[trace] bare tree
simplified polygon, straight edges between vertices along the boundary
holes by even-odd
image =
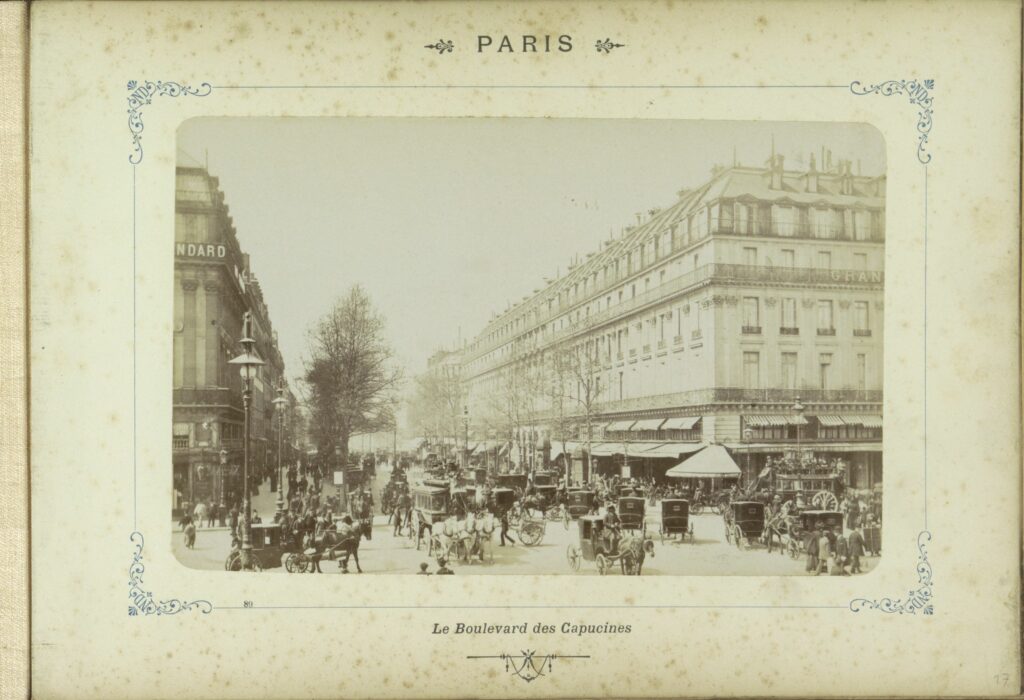
[[[570,331],[570,339],[555,347],[552,352],[549,366],[557,377],[556,383],[564,392],[561,401],[568,401],[570,408],[565,413],[580,416],[583,430],[582,438],[586,446],[588,474],[592,472],[592,459],[593,423],[598,404],[608,387],[601,383],[602,361],[601,363],[599,340],[588,333],[591,325],[585,323],[574,326]]]
[[[348,445],[350,437],[389,428],[394,421],[394,396],[401,382],[402,372],[394,363],[392,350],[384,338],[385,320],[374,308],[368,296],[361,286],[355,285],[308,332],[308,356],[305,362],[305,382],[308,388],[308,405],[310,409],[310,432],[321,454],[333,455],[336,449],[340,449],[343,466],[348,460]]]
[[[454,437],[457,443],[465,401],[465,389],[458,372],[429,371],[416,378],[413,394],[408,401],[410,417],[414,424],[430,430],[445,443],[448,436]]]
[[[500,371],[495,389],[488,393],[484,423],[494,426],[497,432],[504,435],[518,447],[520,465],[526,464],[528,460],[527,445],[533,445],[537,421],[540,415],[540,399],[543,394],[543,375],[538,364],[520,360],[512,363]]]

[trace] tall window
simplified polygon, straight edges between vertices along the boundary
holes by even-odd
[[[830,331],[834,329],[833,320],[833,308],[831,300],[818,300],[818,322],[817,327],[819,331]]]
[[[743,330],[745,333],[760,332],[759,309],[759,301],[757,297],[743,297]]]
[[[817,256],[818,262],[818,267],[823,269],[830,270],[832,267],[832,259],[831,252],[827,251],[819,251]]]
[[[659,276],[659,284],[664,284],[666,276],[666,270],[661,270]]]
[[[832,361],[832,353],[821,353],[819,356],[819,381],[820,389],[825,390],[829,388],[830,382],[830,376]]]
[[[750,266],[755,266],[757,263],[757,247],[743,247],[744,259],[744,264]]]
[[[871,231],[871,213],[866,210],[854,210],[852,220],[854,228],[853,234],[854,240],[869,240]]]
[[[783,352],[781,356],[781,371],[782,387],[785,389],[796,389],[797,365],[797,353],[793,352]]]
[[[618,374],[618,391],[619,399],[624,399],[624,374],[621,370]]]
[[[857,373],[858,389],[863,392],[866,388],[866,354],[860,353],[862,354],[857,354]]]
[[[760,352],[743,352],[744,372],[744,387],[750,389],[755,389],[760,388]]]
[[[792,329],[794,330],[798,328],[797,317],[797,306],[795,298],[783,298],[781,307],[782,311],[782,321],[781,326],[786,329]]]
[[[795,251],[791,249],[784,249],[781,251],[782,257],[782,263],[784,267],[789,267],[791,268],[795,266]]]
[[[869,326],[868,307],[868,303],[865,301],[854,302],[854,331],[867,331]]]

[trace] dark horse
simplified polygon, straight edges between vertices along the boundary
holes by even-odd
[[[358,554],[359,545],[363,535],[362,528],[357,529],[353,528],[347,533],[340,533],[335,530],[328,530],[324,532],[320,541],[318,542],[312,557],[316,573],[323,573],[320,567],[320,561],[325,557],[331,560],[338,558],[340,567],[343,573],[349,573],[348,564],[350,557],[354,558],[358,572],[362,574]]]
[[[619,541],[619,553],[623,574],[630,574],[641,575],[643,564],[647,554],[654,559],[654,544],[652,539],[640,535],[624,534]]]

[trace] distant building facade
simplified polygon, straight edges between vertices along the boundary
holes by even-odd
[[[278,422],[271,405],[285,368],[259,282],[250,267],[249,255],[243,252],[217,179],[201,168],[178,167],[176,174],[173,350],[173,421],[172,432],[173,476],[176,511],[184,502],[215,501],[231,506],[242,498],[242,473],[243,413],[241,380],[238,368],[227,363],[241,352],[242,316],[247,311],[252,312],[256,350],[265,363],[254,382],[250,418],[250,478],[260,479],[276,466]]]
[[[826,459],[841,458],[849,485],[865,489],[881,482],[885,211],[885,175],[854,175],[852,163],[823,153],[820,171],[813,153],[805,170],[785,169],[783,156],[773,153],[764,166],[718,168],[703,186],[681,192],[673,205],[654,211],[619,238],[608,240],[538,292],[497,316],[464,348],[462,373],[474,417],[480,414],[511,370],[544,371],[554,353],[571,351],[589,358],[593,392],[591,462],[604,472],[663,478],[665,470],[709,443],[723,444],[749,480],[757,476],[769,457],[809,451]],[[550,409],[536,411],[524,431],[540,433],[547,460],[563,452],[552,434]],[[585,479],[579,400],[572,446],[576,478]]]

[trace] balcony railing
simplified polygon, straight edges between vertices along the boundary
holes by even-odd
[[[793,327],[781,326],[779,329],[779,335],[799,335],[799,327]]]
[[[663,340],[659,340],[657,344],[657,348],[660,350],[665,348],[667,343]]]
[[[793,404],[798,398],[803,404],[816,403],[881,403],[883,394],[882,390],[862,390],[844,389],[828,390],[762,389],[728,388],[720,387],[610,401],[600,404],[600,410],[607,413],[630,410],[649,409],[662,409],[674,407],[721,403],[782,403]]]
[[[226,406],[242,410],[242,400],[240,392],[224,387],[216,388],[177,388],[173,390],[173,401],[174,405]]]
[[[644,344],[643,347],[643,354],[648,354],[651,352],[651,348],[650,344]]]
[[[537,316],[534,324],[525,329],[523,333],[534,333],[528,340],[521,334],[515,338],[503,337],[477,349],[467,360],[473,360],[503,345],[512,346],[516,351],[533,349],[580,331],[603,323],[668,297],[714,283],[731,284],[753,282],[776,284],[841,285],[881,289],[884,285],[884,272],[879,270],[860,270],[764,266],[721,263],[709,263],[614,305],[592,313],[581,323],[571,323],[566,327],[539,333],[535,331],[563,315],[561,311]],[[495,365],[508,360],[507,356],[495,360]]]
[[[742,334],[751,335],[760,335],[762,331],[761,326],[742,326]]]
[[[631,348],[629,351],[629,355],[631,358],[636,356],[637,352],[635,348]]]
[[[817,328],[817,336],[835,336],[836,333],[835,328]]]
[[[683,336],[679,335],[673,337],[673,343],[677,345],[682,343],[683,341]]]
[[[853,329],[853,335],[857,337],[869,337],[872,335],[872,331],[869,329]]]
[[[691,331],[691,339],[695,340],[703,338],[702,337],[702,332],[700,329],[696,329]]]

